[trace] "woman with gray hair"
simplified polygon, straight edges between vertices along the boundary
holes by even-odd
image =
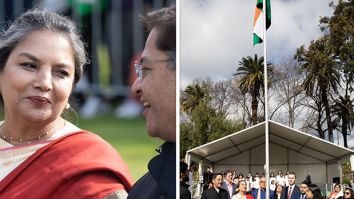
[[[13,22],[11,26],[0,34],[0,97],[4,112],[4,119],[0,126],[0,198],[104,198],[108,197],[125,198],[132,185],[132,181],[126,165],[114,148],[95,134],[80,129],[66,120],[61,116],[64,110],[70,108],[69,98],[73,90],[80,79],[84,65],[87,61],[83,43],[73,22],[67,18],[51,12],[38,10],[31,10],[23,14]]]

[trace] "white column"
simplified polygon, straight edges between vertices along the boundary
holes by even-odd
[[[200,160],[199,163],[198,171],[199,177],[197,187],[197,192],[196,194],[197,198],[200,198],[202,189],[202,185],[201,187],[203,180],[202,182],[203,178],[203,160]]]

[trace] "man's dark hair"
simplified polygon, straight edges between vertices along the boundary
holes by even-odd
[[[301,184],[306,184],[308,187],[311,183],[312,184],[311,176],[309,175],[307,175],[305,179]]]
[[[176,7],[169,7],[168,8],[164,8],[157,10],[148,12],[140,16],[140,20],[144,23],[147,32],[151,32],[154,28],[158,31],[159,37],[157,38],[156,45],[159,50],[164,51],[168,55],[171,60],[176,60]],[[170,68],[175,70],[175,62],[171,62]]]
[[[294,175],[296,179],[296,173],[291,171],[291,172],[288,173],[288,175]]]
[[[232,171],[231,170],[227,170],[224,172],[224,176],[225,176],[229,173],[233,174],[232,173]]]
[[[180,162],[180,173],[184,173],[188,170],[188,166],[185,162],[181,161]]]
[[[219,175],[223,176],[223,174],[221,173],[214,173],[212,177],[212,181],[213,180]]]

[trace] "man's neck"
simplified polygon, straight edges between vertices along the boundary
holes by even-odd
[[[214,187],[215,190],[219,193],[220,188]]]

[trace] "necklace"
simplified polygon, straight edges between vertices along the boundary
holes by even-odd
[[[48,135],[49,133],[47,132],[43,134],[34,138],[26,139],[21,139],[23,138],[18,139],[11,137],[13,136],[8,137],[4,135],[0,137],[4,140],[10,143],[16,141],[14,142],[24,143],[31,144],[31,142],[39,140],[44,137]]]
[[[16,138],[15,138],[11,136],[9,136],[1,135],[1,138],[7,142],[12,143],[12,142],[23,143],[31,144],[32,142],[37,141],[47,136],[48,134],[49,136],[49,132],[47,132],[45,133],[40,135],[36,137],[28,139]],[[4,123],[3,122],[0,126],[1,127],[2,127]],[[53,128],[54,127],[50,128],[53,129]]]

